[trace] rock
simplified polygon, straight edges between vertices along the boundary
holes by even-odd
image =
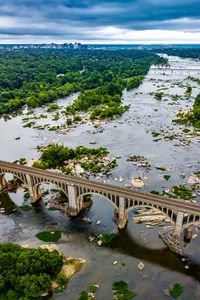
[[[193,231],[191,227],[187,227],[189,228],[185,228],[184,231],[184,237],[189,240],[191,239],[193,235]]]
[[[163,291],[164,295],[169,296],[170,296],[169,291],[168,289],[163,289]]]
[[[131,188],[131,186],[132,185],[128,184],[123,185],[128,188]]]
[[[191,204],[192,203],[196,204],[198,202],[195,200],[191,200]],[[195,195],[196,198],[197,195],[195,194],[194,194],[191,196],[195,197],[194,196]]]
[[[146,225],[148,225],[153,226],[158,225],[159,222],[163,222],[165,219],[166,218],[165,215],[159,214],[155,215],[151,215],[137,216],[134,217],[134,221],[137,223],[144,222],[154,222],[153,224],[151,223]]]
[[[185,262],[185,258],[182,258],[182,261]]]
[[[189,269],[189,265],[185,265],[185,269]]]
[[[162,166],[158,165],[157,164],[156,169],[163,171],[169,171],[171,168],[171,166]]]
[[[102,245],[102,241],[100,240],[98,240],[97,243],[100,247]]]
[[[139,268],[137,269],[144,270],[142,269],[146,266],[141,262],[140,262],[137,267]]]
[[[145,186],[145,185],[144,181],[140,178],[133,178],[132,181],[131,180],[133,186],[136,187],[141,188]]]
[[[82,220],[83,221],[90,224],[92,223],[92,220],[89,218],[86,217],[82,218]]]
[[[200,183],[200,178],[199,178],[196,176],[190,176],[188,179],[188,183],[191,184],[195,185]]]
[[[193,234],[192,237],[192,239],[195,239],[198,235],[197,234]]]

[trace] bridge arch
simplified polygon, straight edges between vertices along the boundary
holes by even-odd
[[[191,226],[196,226],[200,225],[200,220],[198,221],[190,222],[186,224],[185,223],[182,227],[182,231],[183,230]]]
[[[67,202],[69,201],[68,197],[68,193],[62,185],[56,182],[46,180],[42,180],[38,182],[34,185],[34,188],[36,195],[42,195],[41,192],[41,185],[44,184],[49,184],[47,185],[51,184],[56,186],[56,188],[57,186],[59,190],[63,192],[63,193],[66,197],[68,201]]]
[[[94,191],[96,192],[90,191],[89,191],[78,195],[77,199],[79,203],[81,202],[84,196],[89,195],[93,195],[102,196],[102,198],[106,199],[108,202],[112,204],[112,207],[113,205],[116,210],[117,210],[120,208],[116,205],[118,204],[114,202],[114,196],[112,201],[112,197],[113,195],[108,194],[111,196],[109,197],[107,193],[100,192]],[[115,196],[115,198],[117,197],[119,196]],[[117,203],[117,198],[116,201]]]
[[[3,171],[5,172],[1,172],[0,175],[0,186],[5,178],[5,181],[6,181],[5,175],[6,177],[6,174],[10,174],[13,175],[13,178],[17,178],[28,190],[29,188],[28,184],[26,180],[26,175],[22,174],[19,174],[16,172],[17,173],[9,171]]]
[[[169,219],[172,224],[175,224],[176,218],[176,212],[173,211],[173,210],[162,207],[160,207],[156,205],[144,203],[140,203],[139,201],[139,203],[135,205],[130,207],[127,209],[127,213],[131,212],[129,211],[134,211],[136,209],[147,208],[152,209],[152,208],[156,210],[163,215],[164,215]]]

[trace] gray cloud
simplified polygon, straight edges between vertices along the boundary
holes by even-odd
[[[94,34],[103,28],[112,27],[129,30],[174,30],[190,32],[200,32],[200,0],[108,0],[110,1],[102,0],[33,0],[0,0],[0,36],[23,37],[38,37],[47,36],[56,39],[101,39],[101,36],[97,37]]]

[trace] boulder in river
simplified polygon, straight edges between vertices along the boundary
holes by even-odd
[[[131,180],[133,186],[139,188],[141,188],[145,186],[145,185],[144,181],[140,178],[139,177],[137,178],[133,178],[132,181]]]

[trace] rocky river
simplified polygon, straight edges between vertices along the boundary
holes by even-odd
[[[89,147],[108,147],[110,158],[117,158],[117,166],[109,176],[98,175],[95,180],[133,187],[134,179],[140,179],[142,183],[141,191],[170,192],[173,185],[186,185],[193,188],[194,201],[200,201],[200,191],[198,183],[194,186],[195,172],[200,171],[200,133],[189,126],[185,132],[186,125],[175,125],[172,121],[180,109],[189,109],[193,104],[195,96],[199,93],[199,85],[188,77],[200,78],[200,62],[176,57],[169,57],[170,68],[166,70],[162,68],[151,68],[143,83],[139,88],[123,93],[123,104],[130,106],[129,110],[120,118],[107,122],[102,122],[96,126],[88,121],[77,125],[66,130],[62,126],[63,120],[62,116],[56,121],[52,112],[48,112],[46,107],[35,109],[33,118],[36,123],[30,128],[24,127],[24,120],[27,109],[21,115],[15,116],[7,120],[0,118],[1,141],[0,146],[0,160],[13,161],[23,157],[29,160],[38,158],[39,153],[35,147],[46,145],[53,142],[72,147],[83,145]],[[44,244],[35,237],[38,232],[50,228],[62,230],[62,237],[56,246],[67,256],[82,257],[87,261],[80,273],[71,279],[66,290],[62,293],[54,295],[56,299],[76,300],[81,290],[87,290],[88,286],[95,284],[99,285],[96,295],[97,299],[112,300],[112,282],[124,279],[137,294],[137,299],[149,299],[149,293],[152,299],[170,299],[166,292],[174,283],[178,282],[185,288],[180,299],[200,299],[200,237],[197,231],[190,243],[184,243],[186,256],[185,261],[170,251],[158,237],[158,233],[163,226],[170,226],[169,222],[161,226],[146,227],[144,223],[136,223],[134,219],[135,213],[130,211],[127,229],[119,232],[116,225],[112,220],[114,209],[110,203],[101,197],[94,196],[92,208],[83,212],[76,219],[71,219],[60,212],[48,209],[48,202],[45,198],[38,207],[26,212],[21,211],[17,207],[25,203],[24,190],[21,186],[14,192],[0,195],[1,207],[6,209],[6,213],[0,214],[0,241],[10,241],[35,247]],[[99,246],[88,238],[103,232],[109,233],[115,231],[118,236],[111,246]],[[60,108],[64,107],[76,98],[78,94],[74,94],[65,99],[56,101]],[[130,156],[144,156],[145,160],[136,162],[130,160]],[[154,93],[158,91],[163,91],[163,96],[161,100],[156,99]],[[190,97],[185,94],[187,85],[192,86],[192,93]],[[59,130],[48,130],[51,126],[62,125]],[[36,118],[42,114],[46,114],[46,118]],[[47,190],[48,186],[44,184],[43,188]],[[86,223],[87,218],[92,221]]]

